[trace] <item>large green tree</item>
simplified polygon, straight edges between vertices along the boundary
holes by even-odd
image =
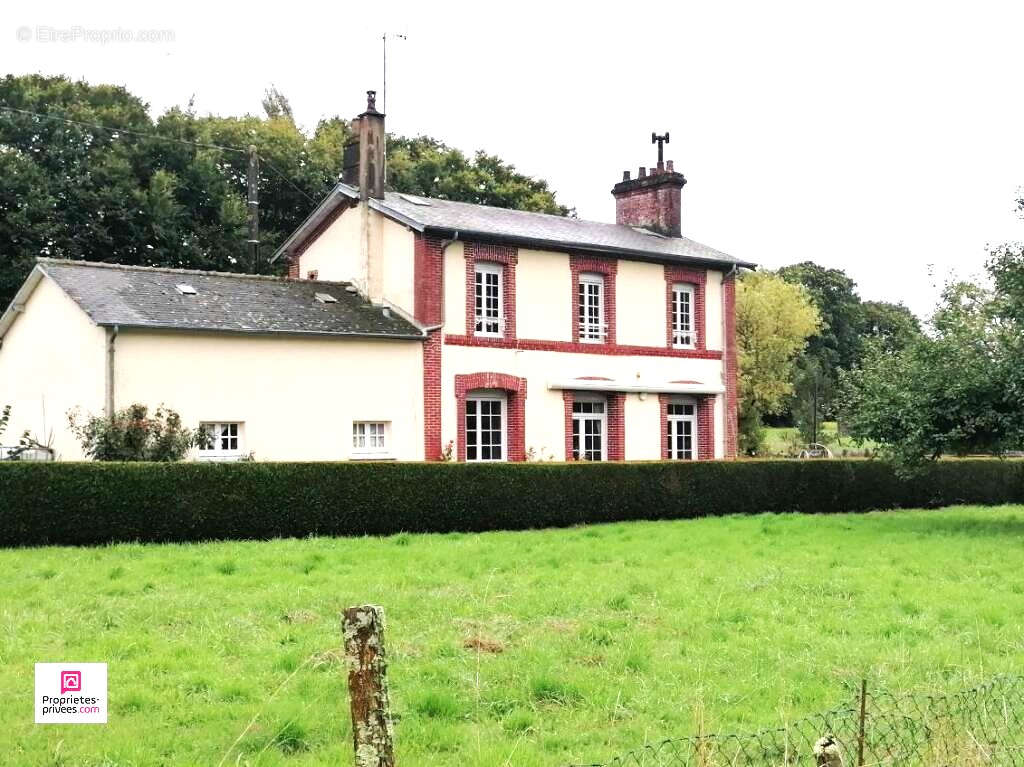
[[[987,265],[991,286],[960,282],[947,286],[926,334],[915,337],[902,349],[887,348],[882,338],[869,343],[861,366],[842,375],[841,402],[847,428],[853,437],[880,443],[882,452],[907,468],[939,456],[1003,452],[1024,447],[1024,377],[1020,363],[1024,349],[1024,254],[1019,246],[1006,246],[996,251]]]
[[[820,316],[805,288],[790,283],[770,272],[747,272],[738,281],[736,301],[736,332],[739,374],[740,449],[748,455],[761,452],[763,440],[762,417],[781,412],[793,390],[794,365],[798,356],[820,327]]]
[[[237,271],[251,270],[246,241],[246,199],[247,147],[254,145],[260,156],[260,227],[263,253],[268,255],[300,224],[340,176],[343,146],[350,134],[350,122],[336,117],[322,120],[310,136],[296,126],[287,97],[272,87],[263,99],[264,116],[200,116],[189,106],[173,108],[153,120],[145,103],[122,87],[75,82],[63,77],[8,75],[0,81],[0,268],[0,311],[10,301],[38,255],[132,264]],[[389,137],[390,186],[399,191],[565,215],[571,211],[558,204],[546,182],[525,176],[497,157],[478,152],[472,159],[432,138]]]

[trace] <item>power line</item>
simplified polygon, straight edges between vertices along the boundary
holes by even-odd
[[[309,201],[315,205],[316,201],[308,195],[282,172],[278,169],[266,158],[260,155],[260,158],[264,163],[268,167],[276,173],[287,183]]]
[[[22,114],[38,118],[56,120],[64,123],[107,131],[112,133],[132,135],[149,139],[166,141],[203,148],[217,149],[242,153],[247,153],[246,149],[235,147],[191,141],[184,139],[128,129],[108,126],[66,118],[51,114],[43,114],[2,105],[0,105],[0,111]]]

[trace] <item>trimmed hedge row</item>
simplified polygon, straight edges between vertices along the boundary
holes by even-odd
[[[913,479],[902,480],[883,462],[858,460],[776,461],[552,464],[309,463],[178,463],[174,464],[46,463],[0,463],[0,546],[97,544],[118,541],[194,541],[212,539],[259,539],[313,535],[383,535],[401,532],[438,532],[533,528],[640,519],[667,519],[766,512],[854,512],[874,509],[1024,502],[1024,461],[973,460],[938,462]]]

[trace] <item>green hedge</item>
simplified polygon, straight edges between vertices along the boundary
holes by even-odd
[[[183,541],[336,535],[381,535],[399,532],[477,531],[558,526],[638,519],[663,519],[766,512],[854,512],[874,509],[1024,502],[1024,461],[972,460],[939,462],[911,480],[900,480],[887,465],[875,460],[670,463],[516,464],[346,463],[180,463],[174,464],[0,463],[0,546],[56,544],[94,544],[116,541]]]

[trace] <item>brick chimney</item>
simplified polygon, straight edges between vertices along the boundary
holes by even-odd
[[[353,121],[354,136],[346,143],[344,150],[342,179],[345,183],[359,187],[361,200],[372,198],[383,199],[385,186],[385,115],[375,109],[376,92],[371,90],[367,92],[367,109]]]
[[[668,140],[668,133],[661,137],[652,134],[652,143],[656,141],[659,145],[659,159],[657,165],[649,169],[640,166],[637,178],[632,179],[628,170],[623,173],[623,179],[613,187],[612,193],[616,201],[616,223],[649,229],[667,236],[681,237],[681,191],[686,182],[685,177],[674,170],[672,161],[662,161],[662,142]]]

